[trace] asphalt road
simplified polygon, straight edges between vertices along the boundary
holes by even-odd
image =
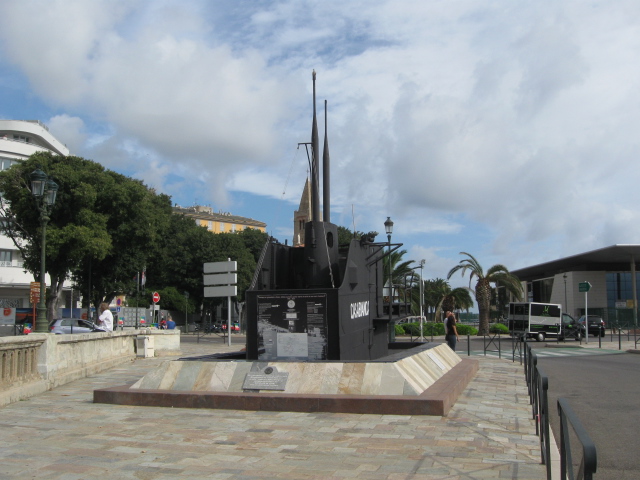
[[[549,378],[548,398],[550,411],[550,423],[557,442],[560,438],[559,421],[557,402],[558,397],[565,397],[597,447],[597,470],[594,478],[601,480],[635,480],[640,478],[640,436],[637,431],[640,426],[640,355],[627,353],[612,355],[591,355],[576,357],[538,358],[538,363]]]

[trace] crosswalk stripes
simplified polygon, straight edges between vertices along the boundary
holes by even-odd
[[[591,355],[607,355],[625,353],[625,350],[593,349],[595,348],[556,348],[552,349],[535,349],[533,350],[539,358],[548,357],[586,356]],[[510,359],[513,357],[511,350],[504,350],[500,353],[497,351],[487,351],[486,356],[495,358]],[[471,356],[485,356],[485,352],[481,350],[479,351],[471,351]],[[518,352],[516,352],[516,358],[520,358]]]

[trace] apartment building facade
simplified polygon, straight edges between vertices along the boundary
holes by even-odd
[[[226,212],[214,212],[212,208],[208,206],[203,206],[183,207],[176,205],[173,208],[174,214],[180,214],[192,219],[200,226],[204,227],[213,233],[224,233],[239,232],[247,228],[257,229],[265,233],[267,224],[250,218],[239,216]]]
[[[67,147],[50,133],[47,127],[39,121],[11,120],[0,120],[0,170],[8,169],[11,165],[23,161],[36,152],[47,151],[60,155],[70,155]],[[23,268],[23,262],[19,251],[10,239],[0,234],[0,308],[0,318],[4,308],[10,309],[30,307],[29,295],[31,282],[36,281],[31,273],[26,272]],[[50,278],[46,278],[47,284]]]

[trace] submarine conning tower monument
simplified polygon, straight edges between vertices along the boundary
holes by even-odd
[[[246,291],[247,339],[247,359],[270,361],[372,360],[387,356],[389,352],[389,329],[394,327],[394,321],[404,316],[400,305],[393,305],[383,297],[383,258],[402,245],[385,243],[375,243],[373,238],[352,239],[349,245],[338,245],[338,227],[330,221],[330,166],[327,129],[327,113],[325,101],[325,127],[323,161],[323,215],[320,217],[319,186],[319,157],[315,83],[316,75],[313,71],[313,113],[311,142],[305,144],[310,163],[311,183],[311,219],[304,225],[304,245],[298,246],[283,245],[272,238],[264,245],[250,288]]]

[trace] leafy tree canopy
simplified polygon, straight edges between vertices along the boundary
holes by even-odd
[[[230,258],[238,262],[238,300],[242,300],[253,276],[257,260],[268,237],[258,230],[247,229],[237,233],[214,234],[199,226],[192,219],[173,214],[169,197],[155,192],[141,182],[106,169],[98,163],[75,156],[57,156],[47,152],[34,154],[28,159],[0,173],[1,213],[5,218],[0,230],[12,239],[23,257],[25,269],[39,279],[42,230],[40,213],[30,189],[30,173],[39,168],[59,185],[56,202],[50,210],[46,231],[46,270],[51,279],[47,316],[52,319],[64,281],[71,278],[83,296],[83,307],[111,301],[116,295],[126,294],[132,298],[137,292],[137,272],[147,271],[147,291],[161,290],[164,305],[169,302],[181,311],[185,308],[185,291],[189,294],[187,310],[191,311],[203,304],[203,263],[225,261]]]

